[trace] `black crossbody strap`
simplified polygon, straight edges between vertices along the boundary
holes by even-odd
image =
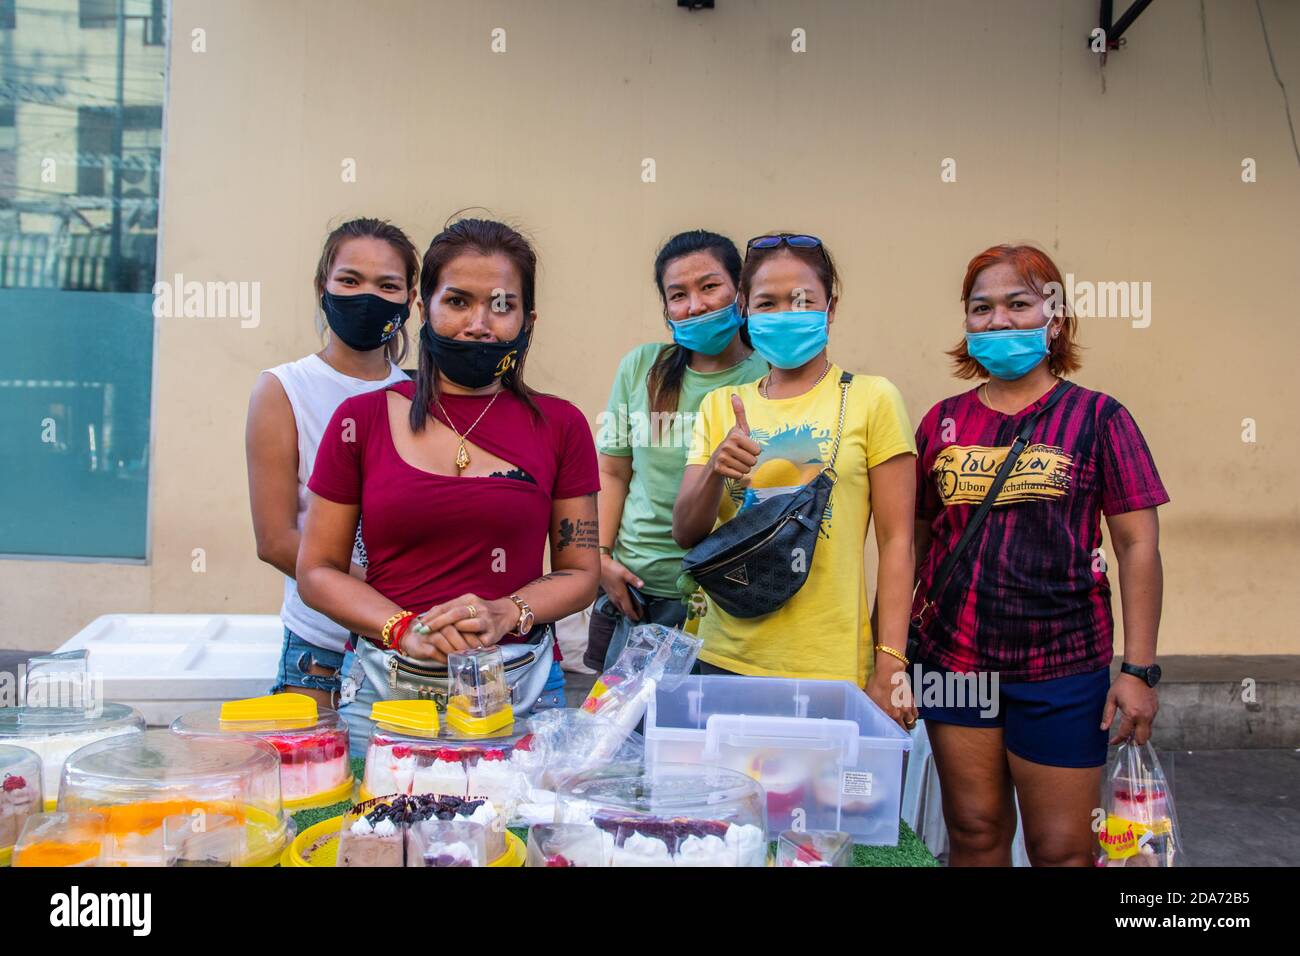
[[[980,528],[992,508],[1001,489],[1010,475],[1018,458],[1026,446],[1030,435],[1040,420],[1074,385],[1064,380],[1049,396],[1041,408],[1022,423],[1013,442],[986,495],[970,519],[956,545],[940,566],[928,590],[924,604],[914,617],[913,623],[919,627],[927,610],[932,608],[946,586],[960,558]]]

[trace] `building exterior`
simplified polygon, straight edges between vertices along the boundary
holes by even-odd
[[[620,356],[637,343],[667,338],[650,275],[655,247],[674,231],[703,225],[743,240],[771,228],[807,230],[826,239],[846,278],[831,355],[847,368],[887,375],[901,388],[914,422],[939,398],[958,390],[943,353],[960,338],[959,286],[968,258],[997,241],[1041,244],[1082,289],[1115,306],[1081,320],[1085,385],[1117,396],[1139,421],[1174,501],[1160,511],[1166,586],[1161,653],[1298,654],[1300,511],[1296,502],[1300,258],[1300,164],[1281,87],[1300,91],[1300,6],[1275,0],[1218,2],[1152,5],[1103,65],[1086,43],[1097,7],[1073,2],[797,3],[719,0],[715,11],[685,12],[669,0],[616,4],[561,0],[355,4],[342,0],[178,0],[166,6],[127,0],[125,97],[115,94],[116,6],[66,0],[20,0],[0,38],[0,232],[0,388],[3,424],[0,647],[55,647],[98,615],[111,612],[274,612],[281,598],[278,575],[254,556],[242,441],[248,392],[260,370],[317,348],[311,275],[325,231],[355,214],[392,218],[423,247],[453,211],[478,204],[525,227],[540,251],[539,327],[528,368],[534,385],[577,402],[596,423]],[[234,290],[225,305],[153,317],[148,279],[162,281],[171,303],[189,281]],[[109,242],[113,162],[123,170],[116,266]],[[75,157],[76,174],[41,183],[46,154]],[[13,386],[18,381],[102,382],[100,387]],[[108,29],[83,23],[90,7],[115,21]],[[54,420],[55,442],[40,442],[45,419]],[[169,45],[150,42],[161,16]]]

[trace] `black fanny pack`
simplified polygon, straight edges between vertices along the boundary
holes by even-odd
[[[814,479],[795,491],[771,497],[746,508],[706,537],[683,557],[683,567],[721,609],[738,618],[755,618],[779,609],[807,582],[822,521],[837,477],[834,468],[841,440],[851,373],[843,372],[840,382],[841,394],[838,425],[829,463]]]

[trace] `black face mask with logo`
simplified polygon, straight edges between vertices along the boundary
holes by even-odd
[[[438,370],[451,381],[465,388],[483,388],[515,369],[529,346],[529,332],[526,322],[515,339],[507,342],[464,340],[441,336],[433,331],[430,323],[425,322],[420,331],[422,345],[429,351]]]
[[[371,351],[385,344],[397,334],[409,316],[410,307],[408,302],[397,302],[369,293],[341,296],[325,291],[321,299],[321,306],[332,333],[348,346],[356,351]]]

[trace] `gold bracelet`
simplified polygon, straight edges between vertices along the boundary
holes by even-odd
[[[392,648],[391,632],[394,626],[406,617],[414,617],[414,612],[403,610],[396,613],[389,618],[384,625],[381,634],[381,646],[388,650]]]
[[[903,663],[904,667],[910,666],[910,662],[904,653],[897,650],[889,646],[877,642],[874,649],[878,652],[883,652],[897,659]]]

